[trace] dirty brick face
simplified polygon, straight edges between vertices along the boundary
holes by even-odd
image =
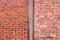
[[[28,13],[27,8],[28,8],[27,4],[27,0],[0,0],[0,40],[28,40],[28,24],[27,26],[28,22],[28,20],[27,17],[28,19],[27,14],[28,16],[27,11]]]
[[[60,40],[60,0],[35,0],[34,5],[34,39],[37,40]]]

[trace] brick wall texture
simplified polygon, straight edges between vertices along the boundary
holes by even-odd
[[[28,21],[27,17],[28,18],[27,14],[28,16],[27,12],[28,12],[27,8],[28,10],[27,0],[0,0],[0,40],[28,40],[28,24],[27,26],[28,22]]]
[[[34,0],[34,40],[60,40],[60,0]]]

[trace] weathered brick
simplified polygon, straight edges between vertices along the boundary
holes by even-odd
[[[59,38],[60,34],[60,32],[58,31],[60,31],[58,27],[59,27],[60,23],[60,19],[59,21],[60,15],[60,6],[59,8],[60,4],[60,1],[58,0],[53,0],[55,1],[51,0],[33,0],[35,1],[34,4],[34,39],[37,40],[60,40],[60,36]],[[59,35],[59,36],[58,37],[58,35]]]

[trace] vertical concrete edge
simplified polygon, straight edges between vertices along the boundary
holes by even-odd
[[[34,39],[33,34],[34,36],[33,31],[34,26],[33,28],[34,23],[33,25],[34,22],[32,21],[34,20],[33,15],[34,11],[33,13],[33,0],[28,0],[28,13],[29,25],[29,40],[33,40]]]

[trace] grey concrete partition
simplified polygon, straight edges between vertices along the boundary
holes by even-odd
[[[33,15],[34,11],[33,13],[33,0],[28,0],[28,11],[29,23],[29,40],[33,40],[34,37],[32,36],[34,35],[33,32],[33,24],[34,26],[33,22],[34,24],[33,19],[34,21]]]

